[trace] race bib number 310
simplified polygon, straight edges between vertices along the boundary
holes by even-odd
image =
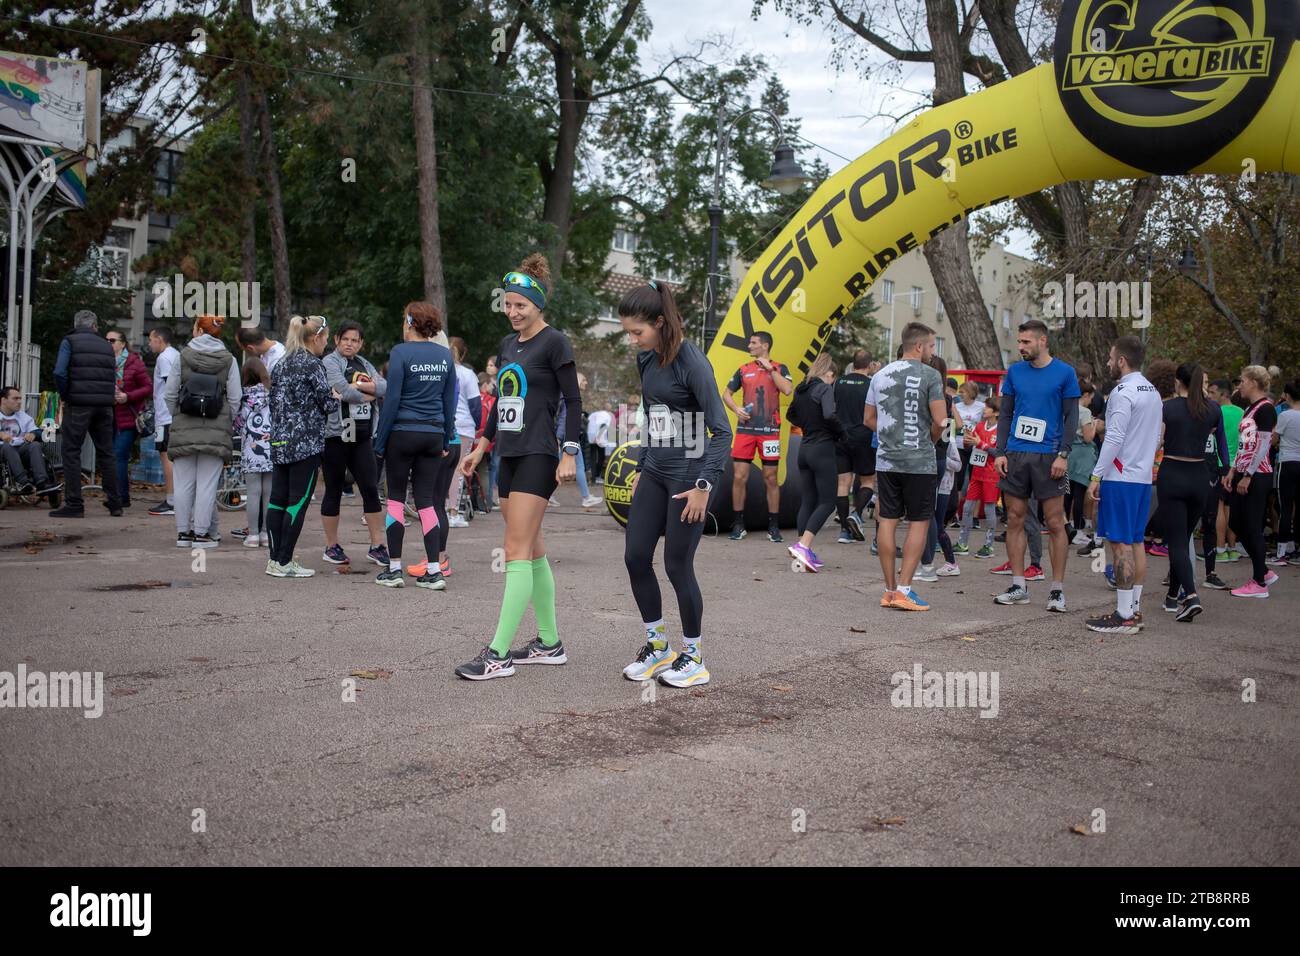
[[[1039,443],[1045,440],[1047,424],[1044,420],[1021,415],[1015,420],[1014,437],[1023,441]]]
[[[524,399],[516,396],[500,397],[497,402],[497,426],[500,431],[518,432],[522,431],[524,423]]]
[[[986,465],[988,460],[988,453],[986,449],[975,448],[971,452],[969,461],[972,467],[982,467]]]

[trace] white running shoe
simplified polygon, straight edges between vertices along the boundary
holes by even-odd
[[[585,497],[582,501],[582,507],[589,508],[597,506],[604,503],[604,498],[596,495],[592,495]]]
[[[658,673],[671,665],[678,656],[671,648],[666,646],[661,650],[656,651],[647,640],[638,653],[636,660],[623,669],[623,675],[628,679],[634,681],[642,681],[651,679]]]
[[[669,669],[660,675],[659,679],[662,684],[675,687],[687,687],[707,683],[710,679],[710,674],[701,661],[695,659],[684,654],[680,654],[676,658]]]
[[[257,534],[248,534],[243,541],[243,547],[254,548],[260,547],[261,542],[261,536]]]
[[[313,577],[316,573],[315,569],[310,569],[303,566],[295,559],[291,559],[288,565],[283,565],[285,572],[284,577],[303,578]]]
[[[1091,540],[1091,534],[1084,530],[1077,530],[1071,543],[1077,546],[1081,546],[1087,543]]]
[[[922,582],[932,583],[938,581],[938,575],[933,565],[921,565],[917,570],[914,576],[914,580]]]
[[[466,528],[469,526],[469,522],[461,515],[458,513],[448,516],[448,526],[451,528]]]
[[[289,577],[288,566],[281,565],[273,560],[268,559],[265,572],[268,575],[276,577]]]
[[[936,570],[936,575],[940,577],[951,576],[959,576],[961,572],[959,566],[954,563],[946,563]]]

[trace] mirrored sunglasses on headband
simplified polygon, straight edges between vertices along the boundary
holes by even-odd
[[[529,288],[535,288],[545,294],[545,287],[538,281],[529,275],[519,272],[509,272],[503,278],[503,283],[510,285],[517,285]]]
[[[306,317],[307,322],[318,318],[322,323],[321,328],[312,334],[323,334],[328,332],[328,320],[323,315],[310,315]]]

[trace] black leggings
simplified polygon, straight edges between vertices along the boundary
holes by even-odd
[[[270,494],[265,521],[270,538],[269,558],[279,564],[286,564],[293,559],[296,544],[304,524],[310,500],[316,486],[316,473],[320,465],[321,455],[314,455],[300,461],[273,465]]]
[[[1067,513],[1076,531],[1083,529],[1086,521],[1085,511],[1086,497],[1088,486],[1071,480],[1069,486]]]
[[[1279,508],[1279,525],[1278,542],[1294,544],[1295,540],[1295,519],[1300,491],[1300,461],[1281,462],[1278,474]]]
[[[346,472],[350,471],[363,498],[363,509],[365,513],[375,513],[381,510],[378,488],[378,470],[373,450],[371,436],[348,443],[340,437],[327,437],[322,458],[322,466],[325,488],[320,512],[322,516],[338,516],[340,512],[340,502],[346,479]]]
[[[1207,577],[1215,572],[1217,537],[1217,522],[1220,499],[1220,486],[1218,474],[1207,465],[1207,471],[1209,475],[1209,483],[1206,489],[1206,495],[1201,516],[1202,544],[1202,553],[1205,561]]]
[[[448,470],[442,457],[444,436],[441,432],[395,431],[389,435],[386,449],[385,466],[387,489],[386,537],[390,560],[400,561],[404,537],[404,514],[409,479],[422,531],[426,555],[429,561],[437,565],[441,526],[445,523],[445,515],[436,511],[437,489],[443,472]]]
[[[1252,577],[1263,588],[1267,574],[1265,537],[1264,533],[1267,505],[1272,479],[1272,474],[1257,474],[1252,477],[1246,494],[1238,494],[1234,488],[1229,495],[1229,526],[1252,559]]]
[[[664,557],[665,570],[677,596],[684,639],[702,637],[702,596],[694,570],[694,557],[704,529],[704,522],[684,523],[681,518],[688,499],[673,499],[672,495],[692,489],[694,480],[670,480],[642,471],[632,500],[625,538],[625,560],[633,593],[644,622],[658,621],[663,617],[660,587],[653,568],[654,554],[661,536],[665,540]]]
[[[443,463],[435,482],[435,495],[434,506],[437,511],[439,526],[439,553],[446,552],[450,527],[448,521],[446,506],[449,491],[461,458],[459,446],[451,446],[451,451]]]
[[[801,493],[801,501],[797,523],[797,533],[801,535],[806,531],[818,533],[830,514],[835,511],[838,480],[836,455],[834,443],[830,441],[801,442],[798,459]]]
[[[1158,512],[1161,522],[1156,529],[1161,534],[1169,553],[1170,569],[1168,595],[1176,599],[1181,588],[1188,596],[1197,592],[1189,545],[1190,539],[1197,522],[1201,520],[1205,509],[1205,497],[1210,491],[1207,483],[1208,471],[1205,461],[1187,462],[1165,458],[1161,464],[1157,481],[1160,505]]]

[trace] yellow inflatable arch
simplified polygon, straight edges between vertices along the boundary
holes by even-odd
[[[1152,173],[1240,173],[1244,170],[1300,172],[1300,53],[1292,48],[1300,15],[1300,0],[1066,0],[1059,18],[1054,51],[1055,62],[927,112],[822,184],[748,271],[708,352],[721,390],[748,355],[746,345],[753,332],[767,329],[775,339],[774,357],[790,366],[798,383],[836,323],[892,262],[976,210],[1066,181],[1137,177]],[[788,423],[782,422],[783,447],[787,447]]]

